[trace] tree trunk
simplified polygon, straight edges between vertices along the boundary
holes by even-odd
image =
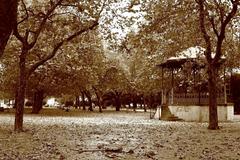
[[[120,98],[119,100],[118,95],[115,100],[116,102],[116,111],[120,111],[121,105]]]
[[[147,112],[146,105],[144,102],[144,112]]]
[[[132,97],[133,107],[133,111],[136,112],[137,105],[136,98],[137,98],[136,95],[133,95]]]
[[[96,98],[97,96],[97,101],[99,109],[99,112],[102,113],[102,98],[100,97],[103,97],[99,94],[101,93],[98,93],[95,89]]]
[[[19,69],[20,69],[19,74],[18,91],[16,104],[15,121],[14,130],[18,132],[22,132],[23,130],[23,115],[24,111],[25,93],[27,81],[26,68],[26,57],[27,51],[23,49],[23,50],[20,56]]]
[[[115,99],[116,107],[116,111],[120,111],[121,106],[121,102],[120,97],[121,93],[117,92],[115,92]]]
[[[146,98],[147,97],[143,96],[143,100],[144,112],[147,112],[146,105]]]
[[[205,56],[208,64],[208,75],[209,97],[209,124],[208,128],[211,129],[219,129],[218,123],[217,104],[217,88],[216,84],[218,76],[218,68],[219,68],[221,64],[216,64],[220,61],[222,54],[222,45],[225,38],[225,36],[227,29],[227,25],[229,24],[236,14],[238,12],[239,0],[234,0],[236,1],[231,0],[232,7],[229,11],[225,12],[225,10],[220,9],[216,11],[216,14],[221,17],[221,20],[219,24],[214,18],[210,17],[207,13],[210,11],[208,5],[209,5],[207,1],[203,0],[199,0],[195,2],[198,3],[199,13],[199,21],[200,29],[202,33],[206,46]],[[214,57],[213,59],[212,57],[212,51],[214,50],[212,46],[216,46],[216,53]],[[217,5],[221,4],[221,2],[216,2],[215,5]],[[211,27],[209,30],[209,23],[205,23],[208,21],[211,25]],[[214,34],[210,34],[210,31],[213,31]],[[215,43],[211,43],[215,39]]]
[[[79,96],[77,94],[75,97],[75,107],[76,109],[79,108],[80,104]]]
[[[86,110],[85,95],[84,92],[81,92],[82,98],[82,102],[83,110]]]
[[[150,95],[150,100],[149,98],[150,106],[149,104],[150,108],[154,108],[154,97],[152,92]]]
[[[208,77],[209,94],[209,124],[208,128],[213,130],[218,129],[219,129],[218,122],[217,104],[217,80],[218,70],[216,66],[212,65],[210,65],[208,69],[208,73],[209,79]]]
[[[102,114],[102,102],[101,97],[97,96],[98,104],[100,114],[101,112]]]
[[[88,110],[91,111],[93,111],[92,100],[91,95],[89,91],[86,91],[84,92],[88,100],[89,106]]]
[[[18,0],[1,0],[0,5],[0,38],[0,57],[1,57],[4,51],[6,45],[11,34],[15,24],[16,24],[17,16],[17,10]]]
[[[33,102],[32,111],[33,114],[38,114],[41,109],[42,109],[44,96],[44,91],[42,90],[37,90],[34,94],[34,98]]]

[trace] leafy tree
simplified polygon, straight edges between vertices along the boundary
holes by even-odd
[[[116,111],[120,111],[121,105],[121,95],[128,90],[129,86],[129,83],[123,70],[118,66],[114,65],[115,66],[111,66],[108,68],[107,69],[102,80],[103,80],[102,82],[106,90],[105,92],[107,92],[111,98],[112,96],[115,102],[116,110]]]
[[[199,10],[199,17],[200,27],[205,43],[205,49],[206,47],[205,55],[207,62],[208,77],[209,91],[209,124],[208,129],[219,129],[218,123],[217,104],[217,79],[219,75],[219,71],[221,58],[223,54],[222,49],[223,43],[225,38],[226,32],[228,25],[235,15],[237,13],[239,4],[239,0],[224,1],[224,2],[220,1],[208,2],[204,0],[196,0]],[[212,52],[216,53],[212,56]],[[210,26],[211,30],[208,30]]]
[[[16,105],[15,126],[14,124],[15,131],[23,131],[23,113],[25,94],[26,87],[28,79],[33,72],[40,66],[50,59],[54,57],[61,47],[86,31],[94,29],[98,24],[99,14],[102,10],[103,3],[101,1],[92,3],[88,2],[70,1],[58,0],[56,1],[51,1],[43,3],[37,2],[22,1],[20,8],[24,11],[19,14],[19,19],[22,18],[18,23],[18,27],[14,28],[14,34],[20,42],[19,47],[21,50],[19,54],[19,69],[18,92],[18,96],[16,101]],[[47,42],[51,46],[44,46],[43,41]],[[33,51],[37,48],[42,48],[41,51],[35,52]]]
[[[162,57],[160,53],[157,52],[160,50],[152,50],[153,48],[148,46],[150,46],[151,45],[144,46],[142,41],[143,41],[147,38],[145,37],[144,37],[143,33],[139,32],[138,34],[129,34],[128,39],[122,43],[123,51],[127,54],[128,60],[129,74],[128,78],[132,85],[133,89],[137,92],[148,94],[151,92],[155,92],[159,89],[159,85],[156,85],[155,80],[159,82],[159,75],[158,70],[156,66],[162,59]],[[152,45],[154,46],[156,42],[151,41]],[[149,53],[152,52],[151,54]]]

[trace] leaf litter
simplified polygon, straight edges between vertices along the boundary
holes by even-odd
[[[61,116],[45,116],[44,113],[37,115],[26,114],[24,117],[24,127],[26,131],[22,133],[17,133],[13,132],[14,115],[0,115],[0,159],[17,159],[21,160],[29,159],[33,160],[52,159],[60,160],[58,159],[74,160],[80,159],[87,160],[92,159],[96,160],[121,159],[137,159],[201,159],[240,159],[240,122],[220,123],[221,129],[216,131],[207,130],[207,123],[185,122],[171,122],[149,119],[149,113],[137,112],[138,113],[130,112],[107,112],[102,114],[96,113],[87,113],[71,116],[64,116],[61,112]]]

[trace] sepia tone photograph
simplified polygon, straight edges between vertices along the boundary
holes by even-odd
[[[0,160],[240,160],[240,0],[0,0]]]

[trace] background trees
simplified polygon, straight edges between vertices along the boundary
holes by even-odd
[[[128,82],[123,70],[120,67],[116,66],[112,66],[108,68],[107,69],[105,75],[104,75],[102,83],[106,89],[106,91],[109,95],[109,97],[113,97],[115,106],[116,106],[116,111],[120,111],[121,105],[121,96],[128,88],[129,83]]]

